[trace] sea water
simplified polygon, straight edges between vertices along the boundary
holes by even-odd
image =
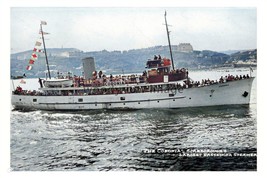
[[[147,109],[123,111],[114,111],[106,110],[71,112],[45,111],[34,111],[28,112],[11,110],[11,146],[11,171],[64,171],[68,170],[87,171],[131,170],[184,171],[205,170],[224,171],[257,171],[257,116],[256,90],[257,77],[253,83],[251,98],[251,104],[247,106],[224,106],[175,109]],[[219,69],[206,71],[188,71],[191,78],[196,81],[204,79],[217,80],[222,76],[229,75],[245,75],[251,72],[247,69],[231,69],[227,70]],[[32,90],[39,88],[38,79],[22,79],[27,82],[23,85],[20,80],[11,81],[11,89],[19,84],[23,89]],[[251,74],[256,77],[256,70]]]

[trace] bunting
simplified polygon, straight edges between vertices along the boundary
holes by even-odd
[[[26,81],[22,79],[20,82],[22,84],[26,84]]]
[[[35,46],[41,46],[42,43],[38,41],[36,41]]]
[[[35,48],[34,48],[33,51],[36,52],[43,52],[41,53],[45,52],[39,49]]]
[[[35,60],[31,59],[29,60],[29,64],[34,64]]]
[[[26,68],[26,70],[31,70],[32,68],[32,66],[28,65]]]
[[[33,51],[31,55],[31,59],[30,57],[28,64],[26,68],[26,70],[32,70],[34,64],[38,57],[38,53],[42,52],[43,53],[44,51],[40,49],[40,47],[42,44],[42,42],[40,42],[40,39],[36,41],[35,46],[33,49]],[[50,33],[43,32],[40,28],[39,33],[40,34],[42,34],[45,35]],[[47,22],[45,21],[41,21],[41,25],[47,25]]]
[[[32,68],[34,64],[38,57],[38,53],[40,52],[44,52],[38,48],[40,47],[42,43],[38,41],[36,41],[35,46],[31,55],[31,59],[30,57],[28,65],[26,68],[26,70],[32,70]]]
[[[48,35],[50,33],[45,32],[40,30],[39,33],[39,34]]]
[[[45,21],[41,21],[41,25],[47,25],[47,22]]]
[[[34,53],[32,53],[32,58],[36,59],[37,57],[38,56]]]

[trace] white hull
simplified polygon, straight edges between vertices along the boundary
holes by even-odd
[[[224,105],[245,104],[249,104],[250,100],[252,83],[254,78],[248,78],[250,79],[239,80],[225,83],[221,83],[198,88],[190,88],[182,90],[140,93],[119,94],[101,95],[75,96],[38,96],[16,95],[12,95],[12,99],[11,102],[15,109],[20,109],[31,110],[35,109],[46,110],[82,110],[105,109],[133,109],[156,108],[177,108],[192,107],[209,106]]]

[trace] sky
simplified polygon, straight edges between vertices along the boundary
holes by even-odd
[[[155,7],[149,8],[135,7],[125,8],[121,7],[117,8],[113,7],[90,7],[86,8],[72,7],[10,7],[11,18],[10,22],[11,28],[11,52],[13,53],[33,49],[36,40],[39,38],[39,25],[41,20],[46,21],[47,25],[43,27],[44,31],[50,33],[46,38],[46,48],[76,48],[85,51],[98,51],[106,49],[110,51],[117,50],[125,50],[155,46],[168,44],[165,26],[164,25],[164,12],[167,11],[167,19],[170,32],[171,44],[176,45],[180,43],[191,43],[194,49],[199,50],[206,50],[223,51],[228,50],[251,49],[257,48],[257,9],[252,7],[248,8],[243,7],[239,8],[221,7],[217,8],[191,7],[179,7],[175,8]]]

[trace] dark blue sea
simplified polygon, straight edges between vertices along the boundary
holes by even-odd
[[[123,111],[115,110],[104,110],[76,112],[63,112],[39,111],[25,112],[12,110],[10,122],[11,126],[11,143],[10,147],[11,153],[11,171],[122,171],[245,171],[257,171],[257,125],[256,78],[253,84],[251,104],[247,105],[174,109],[148,109]],[[229,72],[217,71],[198,71],[191,74],[197,78],[217,77]],[[235,73],[248,73],[244,71],[231,71]],[[28,83],[33,82],[29,79]]]

